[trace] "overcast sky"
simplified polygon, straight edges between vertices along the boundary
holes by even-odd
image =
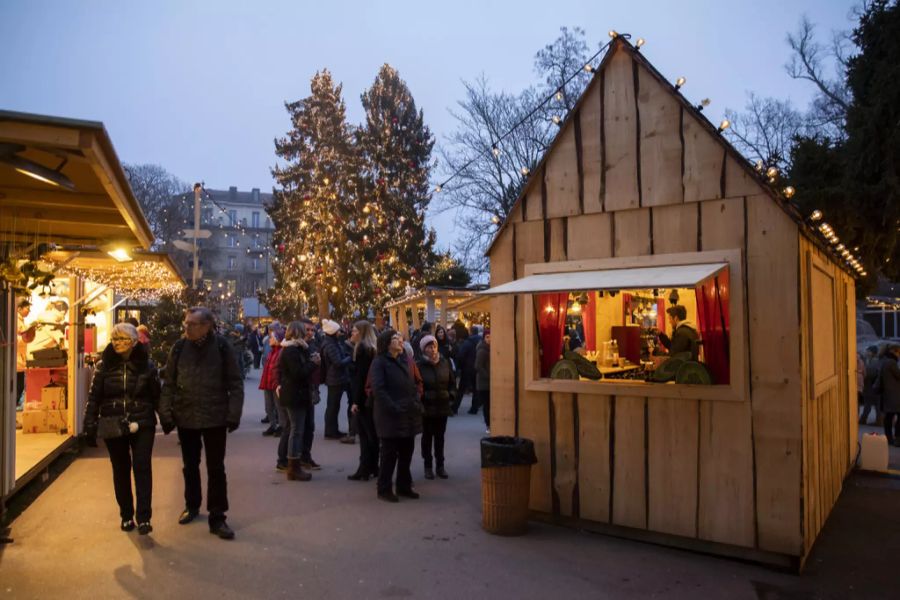
[[[186,182],[204,180],[208,188],[271,189],[270,167],[275,163],[273,139],[285,133],[290,125],[283,103],[309,95],[309,80],[316,71],[326,66],[342,84],[350,122],[361,122],[360,93],[369,86],[382,62],[391,63],[406,81],[439,143],[455,124],[448,112],[463,95],[462,82],[484,74],[496,89],[515,93],[535,81],[533,54],[558,36],[560,26],[582,26],[593,49],[606,42],[609,28],[646,38],[645,54],[667,78],[687,77],[684,94],[694,100],[712,98],[707,114],[716,123],[726,108],[742,108],[748,91],[789,99],[804,107],[813,93],[808,85],[790,80],[782,67],[790,55],[785,39],[805,13],[817,24],[823,42],[834,29],[850,29],[850,0],[671,0],[610,1],[546,0],[345,1],[147,0],[143,2],[103,0],[0,0],[0,109],[103,121],[123,162],[159,164]],[[450,215],[429,219],[437,229],[439,246],[447,246],[455,238]]]

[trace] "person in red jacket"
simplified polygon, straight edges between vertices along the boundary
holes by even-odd
[[[268,339],[271,349],[268,355],[260,378],[259,389],[264,390],[265,408],[269,423],[269,427],[261,434],[265,436],[279,436],[281,432],[281,427],[278,420],[278,413],[275,402],[275,391],[279,383],[278,362],[281,351],[280,343],[285,335],[282,328],[275,328],[272,335]],[[287,466],[278,464],[279,471]]]

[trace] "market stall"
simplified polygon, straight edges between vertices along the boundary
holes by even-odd
[[[438,323],[445,327],[452,324],[461,313],[459,306],[464,303],[475,299],[477,291],[483,290],[483,286],[474,286],[463,288],[440,286],[427,286],[419,290],[411,290],[403,297],[389,303],[384,307],[390,317],[391,324],[396,330],[406,333],[411,325],[414,329],[418,329],[424,320],[433,323]]]
[[[16,341],[0,347],[0,476],[0,513],[4,500],[45,469],[48,462],[69,445],[79,428],[77,407],[82,405],[91,374],[84,360],[100,341],[85,335],[88,316],[98,332],[109,325],[100,304],[113,302],[103,286],[51,260],[47,254],[56,246],[82,249],[88,247],[109,262],[127,261],[133,248],[149,248],[153,238],[102,123],[0,111],[0,259],[3,275],[0,299],[4,339]],[[84,311],[87,302],[100,310],[92,316]],[[26,424],[24,405],[32,409]]]
[[[492,337],[491,432],[533,438],[539,459],[532,472],[530,506],[536,518],[665,544],[786,565],[802,565],[837,498],[856,451],[854,278],[848,266],[768,181],[774,175],[756,171],[688,101],[626,39],[616,38],[579,102],[563,122],[558,137],[532,175],[490,248]]]

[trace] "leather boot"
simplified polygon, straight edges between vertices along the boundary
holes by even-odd
[[[312,477],[311,473],[304,471],[300,463],[300,459],[288,458],[288,467],[286,473],[287,480],[292,481],[309,481]]]

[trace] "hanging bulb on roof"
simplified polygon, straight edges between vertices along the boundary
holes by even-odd
[[[777,167],[773,166],[772,166],[767,169],[766,174],[770,179],[774,179],[778,175],[778,171]]]
[[[592,73],[594,71],[594,67],[592,65],[588,64],[587,63],[584,67],[584,71],[588,73]]]
[[[523,176],[527,176],[528,175],[530,171],[528,167],[522,167],[520,171]]]
[[[492,153],[494,156],[495,157],[499,157],[500,153],[500,149],[495,145],[493,146],[492,147]]]
[[[438,184],[435,189],[435,193],[436,191],[438,193],[442,191],[442,186],[439,184]]]
[[[609,30],[608,34],[610,38],[616,39],[614,38],[618,37],[618,32],[617,32],[614,30]]]
[[[498,217],[499,216],[493,215],[491,219],[492,223],[497,224],[501,223],[500,222],[500,218]]]
[[[635,45],[636,48],[639,49],[645,44],[645,39],[643,38],[638,38]]]
[[[552,120],[553,123],[557,125],[560,125],[561,123],[561,118],[557,115],[553,115]]]
[[[814,222],[821,220],[823,218],[823,214],[820,210],[816,209],[810,215],[810,220]],[[858,251],[858,248],[854,249]]]
[[[698,111],[702,111],[703,109],[711,104],[711,100],[709,98],[705,98],[700,101],[700,102],[696,107]]]
[[[728,119],[723,119],[720,124],[718,128],[718,132],[722,132],[730,127],[731,123]]]
[[[795,194],[795,190],[792,186],[788,186],[783,189],[783,193],[786,199],[787,198],[788,199],[792,198]]]
[[[676,90],[680,89],[686,82],[686,78],[682,76],[677,79],[676,82],[675,86]]]
[[[558,90],[555,95],[556,100],[558,101],[562,101],[563,97],[562,91],[560,90]]]

